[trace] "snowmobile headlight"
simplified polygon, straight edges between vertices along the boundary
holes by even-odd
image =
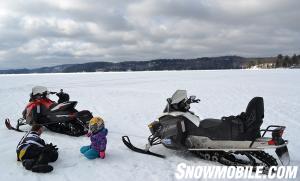
[[[157,132],[161,125],[158,121],[154,121],[148,125],[149,128],[151,133],[153,134]]]

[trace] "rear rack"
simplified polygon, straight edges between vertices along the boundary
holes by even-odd
[[[282,128],[279,130],[283,130],[287,127],[283,126],[275,125],[271,125],[269,126],[265,129],[261,129],[260,131],[264,131],[263,135],[261,136],[264,137],[264,135],[268,132],[273,132],[278,129],[276,129],[277,128]],[[275,128],[275,129],[269,129],[271,128]]]
[[[283,126],[275,125],[270,125],[265,129],[261,129],[260,132],[264,131],[263,132],[262,137],[264,137],[267,132],[271,132],[274,133],[272,132],[279,130],[276,128],[280,128],[280,130],[283,130],[287,127]],[[256,139],[254,139],[251,143],[249,147],[250,149],[254,143]]]

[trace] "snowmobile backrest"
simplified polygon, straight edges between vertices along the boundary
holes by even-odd
[[[262,125],[264,116],[264,107],[263,98],[261,97],[254,97],[249,103],[246,109],[245,116],[246,120],[244,122],[245,130],[246,130],[243,137],[246,139],[251,140],[261,137],[260,132],[260,126]]]
[[[69,94],[63,92],[59,92],[61,93],[55,94],[59,97],[58,102],[59,103],[67,102],[71,99],[70,98]]]
[[[255,118],[253,119],[257,120],[260,120],[264,118],[264,102],[262,97],[254,97],[248,104],[248,105],[246,109],[246,115],[250,116],[254,116]]]

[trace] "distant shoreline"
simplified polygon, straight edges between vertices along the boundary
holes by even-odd
[[[257,68],[253,69],[249,68],[251,69],[219,69],[201,70],[161,70],[143,71],[117,71],[103,72],[99,71],[95,72],[72,72],[64,73],[66,72],[52,73],[36,73],[12,74],[14,73],[6,74],[0,74],[0,78],[2,76],[24,76],[29,75],[27,76],[36,75],[63,75],[88,74],[86,75],[93,74],[118,74],[137,73],[161,73],[184,72],[203,71],[241,71],[239,70],[248,71],[274,71],[279,70],[277,71],[284,70],[300,70],[300,68],[269,68],[271,69]]]
[[[0,70],[0,74],[21,74],[44,73],[65,73],[88,72],[114,72],[149,71],[161,71],[184,70],[212,70],[235,69],[255,69],[259,68],[264,69],[287,68],[300,68],[300,56],[293,55],[293,57],[278,55],[278,57],[252,58],[246,58],[238,56],[205,57],[192,59],[159,59],[147,61],[128,61],[115,63],[109,62],[92,62],[81,64],[67,64],[48,67],[44,67],[32,69],[18,69]]]

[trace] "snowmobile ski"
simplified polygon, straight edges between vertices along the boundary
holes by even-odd
[[[12,126],[9,119],[7,117],[5,120],[5,124],[7,128],[7,129],[12,130],[19,132],[24,132],[24,131],[19,129],[18,127],[16,128]],[[19,123],[19,120],[18,121]]]
[[[7,128],[7,129],[16,131],[21,132],[25,132],[24,130],[20,130],[19,127],[23,125],[27,125],[23,122],[27,121],[23,118],[20,118],[16,121],[18,122],[16,127],[12,126],[10,122],[10,119],[8,118],[5,119],[5,124]],[[59,122],[54,122],[41,124],[39,124],[44,126],[48,125],[60,123],[61,121]]]
[[[122,136],[122,140],[125,145],[131,150],[135,152],[154,156],[161,158],[165,158],[165,156],[160,154],[154,153],[146,149],[144,149],[138,148],[133,145],[132,144],[128,136]]]

